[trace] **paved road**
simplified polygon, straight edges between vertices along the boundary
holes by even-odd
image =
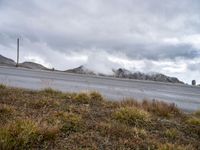
[[[143,81],[124,79],[119,79],[107,77],[100,77],[88,75],[83,75],[52,71],[47,71],[33,70],[18,68],[4,67],[0,67],[0,83],[10,86],[26,88],[32,89],[36,89],[36,90],[45,88],[49,87],[66,92],[72,92],[87,91],[96,90],[102,93],[106,97],[112,100],[121,100],[124,98],[129,98],[133,97],[139,100],[146,99],[155,99],[177,104],[177,106],[185,110],[193,111],[194,110],[200,109],[200,87],[196,87],[187,85],[173,84],[164,83],[149,81]]]

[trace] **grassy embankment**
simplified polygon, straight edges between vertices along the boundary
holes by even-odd
[[[147,101],[139,102],[135,100],[125,100],[121,102],[113,102],[105,100],[98,92],[84,93],[64,93],[50,89],[46,89],[41,91],[33,91],[7,87],[0,84],[0,149],[122,149],[150,149],[169,150],[187,150],[200,149],[200,111],[190,114],[186,114],[182,112],[172,104],[171,105],[161,102],[155,101],[151,102]]]

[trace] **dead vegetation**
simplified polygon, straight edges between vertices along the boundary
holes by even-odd
[[[64,93],[50,89],[45,89],[41,91],[33,91],[7,87],[3,85],[0,85],[0,149],[4,150],[11,149],[86,149],[144,149],[152,150],[156,149],[161,150],[196,150],[200,149],[200,118],[199,111],[190,114],[186,114],[179,110],[175,105],[157,101],[151,101],[145,100],[141,102],[131,99],[118,102],[113,102],[105,100],[98,92],[80,93]]]

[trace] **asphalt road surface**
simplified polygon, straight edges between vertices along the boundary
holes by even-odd
[[[19,68],[5,67],[0,67],[0,83],[10,86],[17,87],[26,88],[36,90],[47,88],[51,88],[63,91],[64,92],[94,91],[98,91],[102,93],[105,97],[111,100],[122,100],[126,98],[135,98],[139,100],[147,99],[150,100],[154,99],[176,104],[180,108],[188,111],[192,111],[200,109],[200,87],[186,85],[165,83],[149,81],[145,81],[125,79],[119,79],[108,77],[101,77],[89,75],[83,75],[68,73],[54,71],[50,71],[32,70]]]

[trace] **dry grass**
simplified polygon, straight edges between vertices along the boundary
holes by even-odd
[[[194,112],[194,115],[198,117],[200,117],[200,110],[198,110]]]
[[[200,118],[194,117],[189,118],[186,122],[187,122],[187,123],[192,125],[196,125],[200,126]]]
[[[15,112],[15,109],[9,105],[3,104],[0,103],[0,123],[4,123],[8,121],[8,120],[12,118]]]
[[[50,100],[44,97],[45,98],[39,99],[38,99],[31,101],[27,104],[29,104],[29,107],[31,107],[35,109],[40,109],[46,107],[55,107],[59,106],[59,101],[53,100],[50,99]]]
[[[82,119],[81,121],[81,117],[82,116],[71,113],[68,113],[70,114],[66,114],[66,116],[64,116],[64,121],[61,129],[64,133],[71,134],[69,133],[80,131],[83,126]]]
[[[138,108],[143,109],[147,111],[155,114],[156,115],[163,117],[168,117],[178,115],[182,114],[181,113],[181,111],[174,105],[176,104],[170,104],[160,101],[152,100],[154,101],[144,100],[142,101],[144,102],[139,102],[133,99],[128,99],[126,100],[125,100],[121,102],[120,103],[120,107],[125,106],[133,106]]]
[[[14,108],[8,105],[4,104],[0,104],[0,115],[3,116],[8,116],[9,114],[9,116],[14,112]]]
[[[167,144],[163,144],[159,145],[158,149],[161,150],[194,150],[192,146],[188,145],[187,146],[181,145],[176,145],[168,143]]]
[[[27,146],[31,146],[37,137],[37,126],[33,121],[29,120],[19,120],[8,124],[7,126],[3,127],[0,128],[0,149],[16,149],[14,148],[20,149],[24,149],[29,147]],[[27,145],[28,144],[30,145]]]
[[[104,99],[101,94],[95,91],[91,92],[89,94],[91,102],[97,103],[98,102],[102,102]]]
[[[0,85],[0,89],[5,89],[7,87],[5,85],[1,84]]]
[[[58,135],[59,135],[60,131],[60,126],[58,125],[52,125],[42,124],[38,130],[38,134],[39,134],[41,139],[45,141],[46,141],[53,140],[51,141],[55,140]]]
[[[128,124],[126,125],[138,126],[145,125],[147,120],[149,119],[149,113],[143,110],[133,107],[123,107],[119,108],[115,113],[114,111],[113,118],[121,123]]]
[[[185,114],[178,109],[175,105],[157,101],[147,101],[139,102],[135,100],[128,100],[121,102],[116,102],[106,101],[98,92],[76,93],[64,93],[50,89],[45,89],[41,91],[33,91],[8,87],[0,85],[0,149],[73,149],[71,150],[80,149],[151,149],[169,150],[190,149],[200,149],[199,143],[200,139],[199,111],[191,114]]]
[[[90,100],[90,98],[88,94],[86,93],[78,93],[74,98],[75,101],[80,103],[83,104],[89,104]]]
[[[172,140],[175,140],[178,135],[178,133],[177,129],[173,128],[169,129],[167,129],[164,133],[164,135],[168,138]]]

